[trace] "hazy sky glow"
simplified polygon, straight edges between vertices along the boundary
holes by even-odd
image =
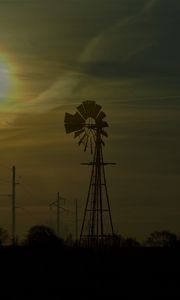
[[[103,110],[107,113],[108,131],[109,135],[104,152],[107,161],[114,161],[118,165],[107,168],[107,175],[112,212],[115,228],[120,233],[143,238],[156,229],[167,229],[179,233],[180,221],[180,190],[179,186],[180,176],[180,165],[179,161],[180,145],[179,139],[180,131],[180,75],[179,71],[180,59],[180,42],[179,38],[180,24],[180,0],[85,0],[12,0],[0,1],[0,60],[0,138],[1,142],[0,153],[0,184],[2,193],[10,193],[11,165],[16,164],[20,184],[17,188],[17,230],[19,234],[24,234],[31,225],[39,223],[55,226],[55,211],[49,211],[48,204],[54,200],[58,190],[67,200],[66,206],[71,210],[68,215],[63,215],[63,233],[73,232],[74,220],[74,198],[79,199],[79,224],[81,222],[89,180],[89,169],[79,164],[90,160],[89,153],[84,153],[72,136],[64,134],[64,112],[75,113],[75,107],[85,100],[94,100],[103,106]],[[10,229],[10,198],[1,196],[0,205],[0,226]]]

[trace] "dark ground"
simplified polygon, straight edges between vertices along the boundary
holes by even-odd
[[[59,248],[49,249],[45,248],[11,247],[0,247],[0,264],[1,276],[0,289],[2,297],[0,299],[46,299],[86,299],[105,299],[159,299],[163,298],[172,299],[180,299],[180,249],[156,248],[126,248],[109,251],[92,252],[87,250],[70,248]]]

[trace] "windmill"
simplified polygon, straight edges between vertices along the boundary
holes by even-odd
[[[65,127],[66,133],[74,133],[74,138],[78,138],[78,144],[83,146],[84,150],[90,149],[91,154],[93,154],[93,158],[92,162],[83,164],[91,166],[92,169],[84,214],[80,235],[80,242],[86,242],[90,245],[96,245],[103,244],[107,238],[113,238],[114,233],[108,193],[105,174],[105,165],[114,164],[112,163],[104,163],[102,146],[105,146],[104,138],[108,136],[105,128],[109,126],[105,120],[106,114],[102,111],[102,107],[94,101],[85,101],[77,107],[77,111],[74,115],[67,113],[65,115]]]

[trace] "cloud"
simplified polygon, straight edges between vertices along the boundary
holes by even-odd
[[[178,1],[173,0],[169,9],[168,1],[137,1],[136,6],[132,0],[118,2],[114,1],[110,7],[110,18],[105,22],[106,11],[109,1],[105,2],[100,17],[103,21],[103,28],[100,28],[95,17],[91,35],[86,40],[86,44],[82,44],[80,41],[86,34],[86,29],[89,33],[90,21],[90,15],[87,23],[84,27],[84,32],[76,18],[78,33],[76,44],[81,45],[78,57],[76,55],[69,72],[65,66],[58,79],[51,77],[50,83],[47,77],[50,62],[46,69],[43,69],[45,76],[37,68],[42,67],[44,57],[39,66],[31,67],[29,73],[25,72],[22,77],[25,81],[32,82],[35,88],[39,88],[38,83],[44,80],[44,84],[37,94],[27,102],[22,102],[11,106],[14,110],[15,114],[26,113],[41,113],[65,104],[70,104],[86,97],[96,94],[102,98],[112,93],[112,97],[116,94],[116,98],[124,96],[129,97],[132,91],[135,98],[152,92],[156,93],[156,97],[166,94],[175,96],[173,90],[176,90],[176,96],[178,96],[180,79],[178,66],[180,62],[179,51],[180,53],[180,43],[178,37],[180,26]],[[83,5],[79,14],[88,12]],[[117,11],[119,12],[113,20],[111,13]],[[63,6],[67,15],[69,7]],[[100,7],[101,0],[97,5],[98,10]],[[121,7],[124,13],[121,18]],[[58,68],[56,68],[56,78],[58,73]],[[58,63],[60,62],[58,57],[56,56]],[[88,1],[88,6],[90,10],[90,4]],[[45,83],[49,87],[45,88]],[[110,86],[114,86],[114,91]],[[138,95],[137,90],[141,91]]]
[[[60,1],[55,1],[49,6],[50,1],[46,1],[42,11],[41,0],[35,5],[30,3],[35,1],[30,1],[28,6],[23,6],[20,10],[18,5],[10,6],[4,6],[0,13],[1,15],[1,34],[3,43],[7,46],[22,65],[21,71],[16,74],[23,87],[27,91],[21,96],[25,99],[13,103],[9,107],[14,113],[14,115],[25,112],[42,112],[73,100],[78,96],[77,90],[80,90],[86,76],[89,76],[87,62],[88,51],[92,57],[93,52],[104,37],[104,32],[113,27],[121,17],[122,20],[136,14],[144,1],[140,0],[137,1],[135,6],[131,0],[112,1],[110,6],[108,1],[104,0],[94,1],[86,1],[86,5],[82,0],[78,1]],[[66,65],[71,70],[67,72],[62,68],[62,64]],[[12,16],[17,26],[12,26]],[[94,76],[93,71],[90,75]],[[32,22],[32,13],[34,17]]]
[[[180,29],[180,21],[179,16],[180,8],[177,3],[177,1],[173,1],[169,7],[167,1],[152,1],[148,3],[150,8],[146,11],[142,10],[138,15],[127,19],[126,22],[120,22],[108,29],[103,34],[96,37],[89,43],[89,46],[83,54],[81,61],[83,65],[85,65],[91,76],[105,77],[109,78],[114,77],[120,78],[124,77],[129,79],[134,78],[145,78],[154,80],[168,76],[170,81],[172,77],[179,77],[179,71],[178,66],[180,62],[180,58],[179,54],[180,50],[180,43],[178,38],[178,34]]]
[[[28,103],[24,104],[19,108],[19,112],[27,111],[36,113],[43,112],[58,106],[62,106],[68,103],[69,99],[71,99],[72,101],[73,96],[73,92],[77,87],[81,80],[81,74],[75,73],[69,73],[71,74],[66,74],[63,76],[53,84],[50,87]]]
[[[156,4],[158,0],[149,0],[145,6],[144,9],[144,11],[148,11],[152,9],[155,4]]]

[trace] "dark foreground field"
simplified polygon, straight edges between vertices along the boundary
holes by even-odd
[[[110,251],[101,251],[97,253],[87,250],[72,248],[53,248],[55,249],[19,247],[15,248],[7,247],[0,247],[0,264],[1,276],[0,289],[2,297],[0,299],[10,299],[14,298],[33,299],[57,299],[94,299],[98,298],[119,299],[159,299],[163,298],[172,299],[176,298],[180,300],[180,249],[156,248],[126,248]]]

